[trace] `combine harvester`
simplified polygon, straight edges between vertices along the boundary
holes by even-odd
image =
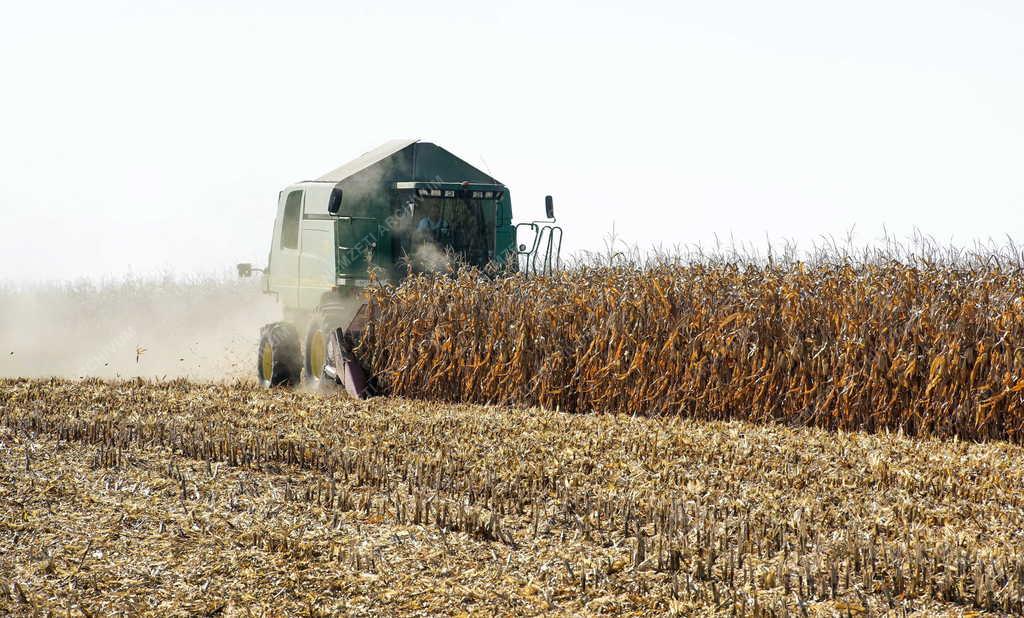
[[[371,281],[371,270],[379,281],[397,282],[410,273],[444,270],[451,259],[496,274],[516,269],[530,273],[545,273],[558,266],[562,232],[555,222],[552,198],[546,197],[546,221],[512,224],[510,189],[490,176],[435,144],[413,140],[397,140],[385,144],[316,179],[290,185],[280,192],[268,264],[263,270],[244,263],[237,266],[242,278],[261,271],[264,292],[275,295],[283,310],[283,320],[261,328],[257,368],[259,381],[266,387],[295,386],[304,381],[314,387],[339,384],[355,397],[364,398],[373,393],[365,367],[353,356],[370,311],[362,291]]]

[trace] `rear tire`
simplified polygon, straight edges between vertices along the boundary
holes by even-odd
[[[293,387],[299,384],[302,365],[302,358],[298,335],[294,326],[284,321],[265,325],[261,331],[257,362],[257,372],[260,385],[266,388],[283,387]]]

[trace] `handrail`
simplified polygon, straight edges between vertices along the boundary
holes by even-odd
[[[535,222],[520,223],[515,226],[517,243],[520,228],[529,228],[533,233],[533,241],[530,247],[517,245],[516,255],[525,257],[524,264],[527,274],[550,274],[561,266],[560,252],[563,232],[561,226],[551,225],[549,221],[533,221]],[[519,250],[520,246],[525,247]]]

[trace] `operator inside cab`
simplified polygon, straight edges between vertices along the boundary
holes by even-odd
[[[411,253],[413,272],[438,272],[446,269],[449,263],[448,251],[452,251],[449,224],[443,216],[443,208],[441,202],[430,200],[418,205],[416,215],[421,217],[413,230]]]
[[[446,226],[439,213],[439,209],[436,207],[426,209],[425,215],[419,222],[416,228],[416,233],[420,240],[428,240],[437,242],[442,231]]]

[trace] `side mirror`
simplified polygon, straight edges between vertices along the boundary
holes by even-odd
[[[546,218],[551,219],[555,219],[554,211],[553,198],[550,194],[545,197],[545,206]]]
[[[331,192],[328,205],[328,212],[332,215],[337,215],[340,211],[342,202],[343,190],[339,187],[334,187]]]
[[[241,263],[236,266],[237,268],[239,278],[248,278],[252,276],[253,268],[251,263]]]

